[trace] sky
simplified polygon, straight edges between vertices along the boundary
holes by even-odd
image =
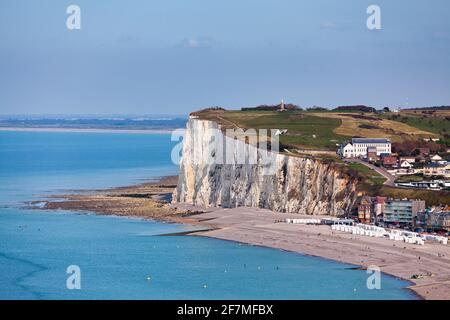
[[[220,106],[231,109],[266,104],[277,104],[281,99],[305,107],[315,106],[332,107],[342,105],[363,104],[380,108],[450,105],[450,0],[419,1],[415,0],[318,0],[312,1],[290,0],[129,0],[0,0],[0,115],[13,114],[164,114],[183,115],[203,107]],[[66,8],[73,3],[81,8],[81,30],[68,30]],[[381,30],[369,30],[366,25],[368,5],[379,5],[381,12]]]

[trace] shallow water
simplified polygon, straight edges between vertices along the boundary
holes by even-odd
[[[367,275],[365,271],[352,269],[350,265],[278,250],[207,238],[187,236],[157,236],[161,234],[190,230],[191,226],[161,223],[136,219],[65,212],[30,211],[21,208],[24,201],[40,199],[50,194],[63,190],[120,186],[177,172],[177,166],[170,162],[170,152],[173,145],[169,135],[160,134],[150,135],[106,133],[34,132],[0,132],[0,299],[308,299],[415,299],[414,295],[403,288],[409,283],[382,274],[381,290],[368,290],[366,286]],[[67,275],[66,270],[69,265],[78,265],[81,271],[81,290],[69,290],[66,286]]]

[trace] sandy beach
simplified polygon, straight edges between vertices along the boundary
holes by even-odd
[[[203,236],[286,250],[313,256],[321,257],[366,268],[372,265],[378,266],[382,272],[410,281],[410,289],[424,299],[450,299],[450,246],[427,241],[424,246],[410,244],[383,239],[354,235],[332,230],[329,226],[288,224],[281,221],[287,218],[312,217],[295,214],[279,213],[264,209],[252,208],[203,208],[185,204],[169,205],[170,196],[177,178],[168,177],[162,180],[133,186],[102,190],[85,191],[62,195],[55,195],[45,200],[27,203],[29,207],[37,209],[58,209],[91,212],[122,216],[130,216],[196,225],[203,230],[191,234],[197,236]],[[412,275],[425,275],[419,279],[412,279]]]

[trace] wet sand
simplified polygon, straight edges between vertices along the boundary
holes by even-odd
[[[194,213],[189,210],[184,210],[178,211],[170,206],[171,196],[178,180],[178,176],[168,176],[155,181],[151,181],[135,185],[106,189],[84,190],[69,190],[65,193],[48,196],[43,196],[42,200],[29,201],[25,204],[25,208],[29,209],[48,210],[68,210],[83,213],[94,213],[102,215],[113,215],[127,217],[137,217],[145,219],[182,223],[189,223],[196,224],[198,220],[188,218]]]
[[[266,209],[250,208],[235,208],[231,209],[215,208],[203,208],[185,204],[170,205],[170,196],[178,177],[168,177],[159,181],[144,183],[140,185],[110,189],[85,191],[53,196],[44,200],[29,202],[27,206],[36,209],[56,209],[135,217],[196,225],[205,231],[195,231],[194,235],[234,241],[291,251],[325,258],[366,268],[371,265],[376,265],[385,273],[410,281],[410,289],[425,299],[450,299],[450,246],[427,241],[425,245],[421,246],[383,239],[354,235],[332,230],[329,226],[296,225],[280,222],[287,218],[301,218],[303,215],[278,213]],[[411,279],[416,274],[425,275],[420,279]]]

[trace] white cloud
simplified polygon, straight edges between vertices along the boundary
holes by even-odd
[[[200,48],[211,47],[214,41],[210,38],[206,37],[201,37],[203,38],[193,38],[184,40],[183,46],[187,48]]]

